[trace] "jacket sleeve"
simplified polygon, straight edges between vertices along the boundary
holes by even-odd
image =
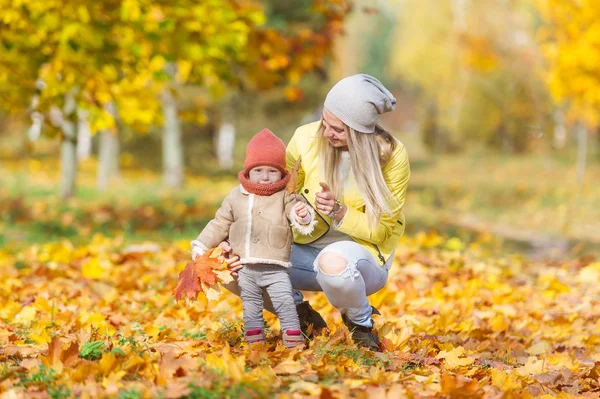
[[[349,207],[345,216],[334,228],[353,237],[376,244],[382,243],[388,239],[392,234],[397,223],[404,223],[402,212],[405,202],[408,183],[410,176],[410,169],[408,155],[406,149],[403,148],[395,154],[384,168],[384,178],[389,189],[399,205],[392,214],[382,214],[379,221],[378,225],[373,228],[369,226],[368,218],[365,212]]]
[[[299,130],[296,130],[286,149],[286,169],[291,172],[295,166],[296,162],[302,155],[299,150],[298,146],[299,134]],[[297,176],[296,192],[300,192],[300,189],[304,186],[305,174],[302,165],[301,165],[298,171]]]
[[[210,248],[213,248],[223,241],[228,238],[230,226],[234,222],[233,209],[231,205],[231,192],[224,200],[221,206],[217,211],[215,217],[205,227],[195,240],[191,241],[192,251],[192,255],[195,259],[195,255],[201,255]]]

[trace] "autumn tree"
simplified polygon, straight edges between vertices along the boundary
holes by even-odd
[[[142,132],[154,125],[165,123],[165,166],[167,181],[172,185],[178,185],[183,168],[176,106],[174,98],[176,84],[188,82],[202,85],[215,92],[222,89],[223,83],[236,77],[234,66],[242,61],[250,24],[262,23],[262,14],[253,3],[212,1],[169,4],[129,1],[118,3],[106,1],[88,5],[31,1],[18,4],[7,2],[3,5],[1,40],[3,57],[0,67],[0,81],[3,85],[2,98],[12,111],[23,114],[29,112],[42,117],[61,139],[61,198],[73,195],[75,187],[77,126],[78,118],[84,111],[92,131],[115,131],[115,117],[117,113],[121,122]],[[21,75],[18,86],[15,82],[15,70]]]
[[[120,103],[126,112],[132,108],[152,111],[146,102],[137,107],[131,107],[138,97],[144,102],[143,92],[147,86],[146,75],[140,67],[144,64],[142,54],[131,56],[136,52],[125,46],[126,42],[121,40],[128,27],[122,17],[123,11],[117,3],[107,1],[90,4],[64,4],[58,1],[32,1],[18,3],[3,1],[0,34],[0,85],[2,89],[3,107],[22,116],[31,115],[34,128],[31,132],[33,136],[39,134],[43,123],[47,134],[60,137],[61,143],[61,173],[60,194],[63,199],[74,194],[77,165],[76,153],[77,127],[84,115],[92,131],[114,128],[114,119],[104,107],[120,93]],[[131,112],[128,117],[136,122],[146,114]]]
[[[3,57],[0,66],[0,83],[6,84],[1,93],[9,108],[23,115],[29,113],[34,120],[34,130],[39,133],[41,125],[61,138],[61,197],[72,196],[75,188],[77,127],[84,117],[92,132],[101,131],[101,158],[98,185],[104,186],[110,170],[116,162],[108,156],[116,147],[117,122],[143,133],[152,126],[163,125],[163,164],[165,183],[175,188],[182,184],[184,167],[178,99],[181,87],[200,86],[210,98],[216,98],[229,91],[249,89],[266,90],[287,84],[286,95],[292,101],[302,97],[296,85],[302,76],[311,71],[324,68],[324,60],[337,29],[336,25],[348,7],[339,1],[316,0],[310,9],[319,17],[319,29],[315,32],[307,25],[281,32],[273,27],[263,26],[266,17],[261,7],[253,1],[194,1],[168,3],[128,1],[116,4],[106,1],[89,5],[69,5],[65,7],[56,2],[29,1],[18,5],[7,2],[2,19],[1,41]],[[201,124],[206,120],[205,110],[200,107],[186,116]],[[14,85],[13,70],[22,74],[19,86]]]
[[[547,62],[546,75],[546,82],[557,108],[566,110],[565,115],[567,124],[576,127],[578,147],[578,180],[582,185],[586,166],[587,143],[589,132],[600,127],[600,98],[598,94],[600,87],[600,58],[599,54],[600,44],[600,31],[598,27],[600,12],[597,2],[590,0],[575,1],[571,0],[536,0],[535,2],[542,18],[543,24],[538,31],[538,39],[541,44]]]
[[[267,91],[282,90],[286,100],[291,103],[304,101],[304,94],[300,86],[302,78],[310,74],[315,74],[323,80],[327,77],[327,61],[332,52],[333,43],[342,33],[342,22],[351,9],[350,2],[342,0],[324,0],[282,1],[270,0],[261,2],[266,17],[264,25],[256,25],[249,36],[247,58],[243,64],[240,79],[211,115],[215,122],[215,152],[222,167],[232,166],[232,151],[236,136],[234,120],[241,102],[249,101]]]

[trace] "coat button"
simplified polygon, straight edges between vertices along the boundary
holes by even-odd
[[[259,215],[260,213],[261,215],[261,211],[257,210],[256,209],[255,214]]]
[[[254,243],[258,243],[259,242],[259,238],[255,237],[252,239],[253,244]]]
[[[306,188],[304,191],[305,194],[308,194],[309,192],[308,188],[307,190]]]

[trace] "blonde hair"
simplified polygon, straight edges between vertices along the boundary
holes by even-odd
[[[361,133],[344,124],[350,157],[351,168],[359,190],[365,201],[365,211],[371,228],[375,227],[379,222],[381,214],[391,214],[398,208],[399,204],[387,186],[381,169],[390,159],[397,143],[394,137],[377,124],[373,134]],[[318,130],[320,165],[324,178],[329,185],[336,198],[341,199],[343,194],[343,184],[338,173],[341,161],[342,149],[333,147],[323,135],[325,129],[322,122]]]

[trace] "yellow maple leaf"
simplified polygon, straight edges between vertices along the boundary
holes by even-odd
[[[492,378],[492,384],[497,387],[504,391],[508,391],[522,388],[522,384],[519,380],[517,374],[511,372],[507,373],[505,371],[492,368],[490,370]]]
[[[80,268],[83,275],[88,278],[97,279],[103,275],[104,271],[98,259],[96,258],[92,258]]]
[[[544,361],[534,356],[530,356],[527,360],[526,364],[521,367],[515,369],[521,376],[525,376],[543,373],[544,367]]]
[[[600,284],[600,262],[594,262],[581,269],[578,274],[578,281],[583,284]]]
[[[305,369],[305,366],[296,361],[290,359],[286,359],[273,368],[274,374],[295,374]]]
[[[438,359],[444,359],[444,363],[448,368],[452,369],[463,366],[467,366],[473,363],[475,359],[469,358],[461,358],[465,351],[464,347],[457,347],[450,351],[446,351],[444,350],[440,351],[436,357]]]
[[[13,300],[9,300],[0,307],[0,318],[7,319],[13,319],[13,318],[21,309],[21,305]]]
[[[538,355],[545,354],[550,352],[551,346],[548,342],[542,341],[540,341],[526,350],[527,353],[531,355]]]
[[[209,367],[215,368],[220,370],[236,381],[241,381],[245,373],[245,356],[241,355],[232,356],[230,348],[227,344],[220,353],[210,353],[206,355],[206,362]]]
[[[312,382],[306,381],[297,381],[289,385],[289,392],[304,393],[310,395],[313,397],[320,397],[323,389],[320,385]]]
[[[225,270],[221,271],[220,270],[216,270],[214,271],[220,281],[221,284],[227,284],[233,281],[234,281],[234,279],[229,270]]]
[[[51,342],[52,338],[46,329],[42,329],[39,333],[30,333],[28,337],[34,341],[39,344],[43,344]]]
[[[52,306],[47,302],[46,298],[40,295],[38,295],[35,300],[34,302],[34,306],[39,310],[45,313],[50,314],[52,311]]]
[[[216,300],[220,297],[221,293],[219,289],[217,288],[212,287],[208,287],[203,284],[202,289],[206,296],[206,298],[210,301]]]
[[[103,375],[107,375],[113,370],[116,363],[116,357],[113,353],[109,352],[106,352],[102,354],[102,357],[99,363],[99,365]]]
[[[37,313],[37,309],[35,307],[31,306],[25,306],[15,317],[14,322],[17,323],[22,323],[27,324],[32,322],[35,318]]]

